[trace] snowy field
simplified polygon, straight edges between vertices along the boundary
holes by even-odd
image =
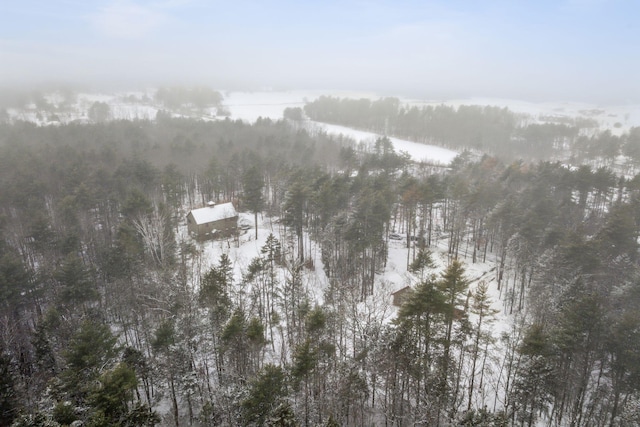
[[[393,137],[390,138],[396,152],[402,151],[408,153],[413,161],[432,163],[447,165],[459,154],[458,152],[437,146],[418,143]],[[311,126],[321,129],[329,134],[340,135],[353,139],[357,142],[368,143],[374,143],[376,139],[384,135],[354,129],[337,125],[326,124],[318,122],[312,122]]]
[[[445,105],[457,108],[463,105],[471,105],[505,107],[514,112],[529,116],[531,122],[556,121],[560,122],[564,119],[592,119],[603,129],[609,129],[616,133],[620,133],[627,130],[631,127],[640,126],[640,105],[636,104],[612,105],[603,105],[572,102],[529,102],[520,100],[493,98],[438,99],[421,99],[400,98],[401,105],[410,106],[432,106]],[[306,102],[310,102],[322,96],[328,96],[359,99],[366,98],[374,100],[382,97],[373,93],[324,90],[326,91],[297,91],[229,92],[224,94],[224,103],[228,108],[233,118],[239,118],[253,123],[258,117],[269,118],[276,120],[282,118],[282,113],[285,108],[303,107]]]
[[[231,114],[231,119],[239,119],[249,122],[255,122],[259,117],[275,120],[281,119],[286,108],[303,108],[305,103],[327,94],[327,92],[234,92],[226,95],[224,103]],[[408,153],[414,161],[423,161],[441,164],[449,164],[458,154],[457,152],[436,146],[422,144],[396,138],[390,138],[396,151],[403,151]],[[352,139],[359,143],[372,143],[382,135],[341,126],[317,122],[309,121],[306,126],[312,131],[320,130],[333,135],[341,135]],[[349,92],[328,92],[331,96],[355,98],[377,98],[372,94]]]
[[[328,96],[351,98],[366,98],[377,99],[376,95],[372,93],[341,91],[260,91],[256,92],[223,92],[224,99],[223,103],[227,109],[231,114],[231,118],[238,119],[252,123],[260,117],[275,120],[283,119],[283,111],[287,108],[303,108],[305,103],[313,101],[323,95]]]
[[[493,98],[441,99],[420,99],[400,98],[401,104],[407,106],[433,106],[444,105],[456,107],[463,105],[473,105],[505,107],[516,113],[522,114],[527,122],[554,122],[561,123],[568,120],[583,119],[593,120],[602,130],[609,129],[616,135],[626,131],[631,127],[640,126],[640,104],[602,105],[571,102],[530,102],[518,100]],[[60,94],[55,92],[43,96],[53,108],[54,112],[40,111],[33,103],[20,108],[8,108],[7,112],[10,119],[31,121],[43,125],[68,122],[87,119],[87,111],[94,102],[103,102],[111,106],[112,119],[154,119],[158,110],[163,108],[153,101],[155,88],[140,91],[105,93],[78,93],[72,103],[67,105]],[[303,107],[305,103],[313,101],[321,96],[329,96],[354,99],[367,98],[373,100],[381,99],[381,95],[370,92],[323,90],[232,92],[222,90],[224,107],[231,113],[231,118],[254,122],[260,117],[280,120],[285,108]],[[201,118],[210,119],[215,111],[205,111]]]
[[[581,103],[557,102],[535,103],[517,100],[486,98],[476,98],[449,100],[418,100],[400,98],[401,104],[408,106],[432,106],[445,105],[457,108],[463,105],[495,106],[508,109],[516,113],[522,114],[524,123],[569,123],[576,120],[592,120],[599,130],[609,130],[615,135],[620,135],[628,131],[631,127],[640,126],[640,105],[605,106]],[[381,98],[371,93],[325,91],[307,91],[273,92],[231,92],[225,94],[224,103],[233,118],[253,123],[260,117],[275,120],[281,119],[286,108],[302,108],[306,102],[312,101],[323,95],[348,98],[368,98],[373,100]],[[459,153],[443,148],[390,137],[396,151],[406,151],[414,161],[424,161],[448,165]],[[334,135],[343,135],[359,142],[370,143],[381,135],[336,125],[316,122],[306,125]]]
[[[402,99],[403,104],[411,106],[429,106],[447,105],[457,108],[463,105],[493,106],[507,108],[513,112],[526,116],[525,122],[535,123],[554,122],[559,123],[579,119],[594,120],[601,130],[609,129],[614,134],[619,135],[627,131],[632,127],[640,126],[640,105],[636,104],[614,105],[602,105],[571,102],[529,102],[520,100],[493,98],[468,98],[466,99],[442,100],[418,100]]]
[[[517,100],[488,98],[476,98],[444,100],[400,98],[401,103],[406,106],[432,106],[445,105],[455,107],[470,105],[505,107],[514,112],[522,114],[522,123],[571,123],[576,120],[588,120],[595,124],[594,130],[609,130],[615,135],[621,135],[633,127],[640,126],[640,105],[633,104],[608,106],[566,102],[552,102],[536,103]],[[20,109],[11,108],[6,111],[10,120],[24,120],[43,125],[52,125],[74,122],[89,122],[88,110],[95,101],[109,104],[112,120],[153,120],[162,108],[154,102],[154,89],[143,91],[107,94],[99,93],[78,93],[72,105],[63,105],[63,98],[55,93],[44,96],[55,111],[39,111],[33,103]],[[364,98],[375,100],[381,97],[373,93],[346,91],[325,90],[307,91],[289,91],[223,92],[223,106],[233,120],[239,119],[251,123],[259,118],[282,119],[285,108],[299,108],[323,95],[336,97],[357,99]],[[447,164],[459,153],[439,147],[422,144],[391,137],[395,150],[408,152],[413,160]],[[358,142],[370,143],[381,135],[326,123],[307,122],[309,129],[319,129],[330,134],[347,136]],[[171,112],[176,116],[188,116],[205,120],[216,120],[216,109],[212,108],[198,113],[192,112]]]

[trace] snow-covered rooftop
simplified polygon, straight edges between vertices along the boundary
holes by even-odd
[[[229,203],[223,203],[192,210],[191,213],[197,225],[198,224],[204,224],[234,217],[238,215],[232,203],[228,202]]]

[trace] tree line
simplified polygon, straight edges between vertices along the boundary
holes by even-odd
[[[518,114],[508,109],[493,106],[461,105],[457,107],[442,105],[415,106],[402,104],[398,98],[382,98],[377,100],[340,98],[329,96],[322,96],[304,105],[304,113],[313,120],[373,131],[379,134],[403,138],[418,142],[445,146],[457,150],[471,149],[509,159],[525,159],[529,161],[560,160],[578,165],[588,163],[597,166],[614,167],[618,155],[626,155],[629,159],[628,166],[635,167],[640,159],[638,151],[640,131],[636,127],[621,136],[614,135],[608,130],[601,131],[594,119],[580,118],[560,120],[554,117],[540,117],[539,121],[525,114]],[[288,109],[287,117],[300,120],[303,110]]]

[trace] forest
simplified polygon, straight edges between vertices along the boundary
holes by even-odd
[[[640,274],[638,248],[640,225],[640,177],[633,174],[635,162],[640,161],[640,132],[638,127],[619,137],[592,129],[590,123],[528,124],[509,110],[491,107],[402,107],[395,98],[364,102],[322,97],[302,110],[313,120],[341,124],[464,150],[448,167],[413,162],[384,136],[369,145],[305,129],[295,120],[260,119],[252,125],[230,118],[208,121],[158,114],[156,120],[120,120],[40,126],[24,121],[0,124],[0,426],[379,426],[640,426]],[[256,223],[225,241],[197,242],[185,234],[187,212],[210,201],[232,203]],[[403,283],[388,283],[383,279],[392,266],[390,253],[402,253]],[[411,286],[397,309],[391,305],[391,287]],[[469,274],[475,264],[488,266],[480,281]],[[164,103],[181,103],[179,93],[163,92]],[[240,251],[255,246],[251,259],[239,258]],[[615,159],[624,153],[630,161],[620,168]],[[205,93],[203,102],[219,103],[218,97]],[[302,111],[289,111],[287,117],[300,119]]]

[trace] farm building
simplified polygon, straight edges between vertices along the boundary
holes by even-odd
[[[412,290],[410,286],[406,286],[392,293],[392,305],[398,307],[399,307],[404,303],[406,299],[410,294]]]
[[[227,237],[236,233],[237,229],[238,215],[232,203],[215,204],[210,201],[206,207],[191,210],[187,216],[188,231],[191,236],[199,240]]]

